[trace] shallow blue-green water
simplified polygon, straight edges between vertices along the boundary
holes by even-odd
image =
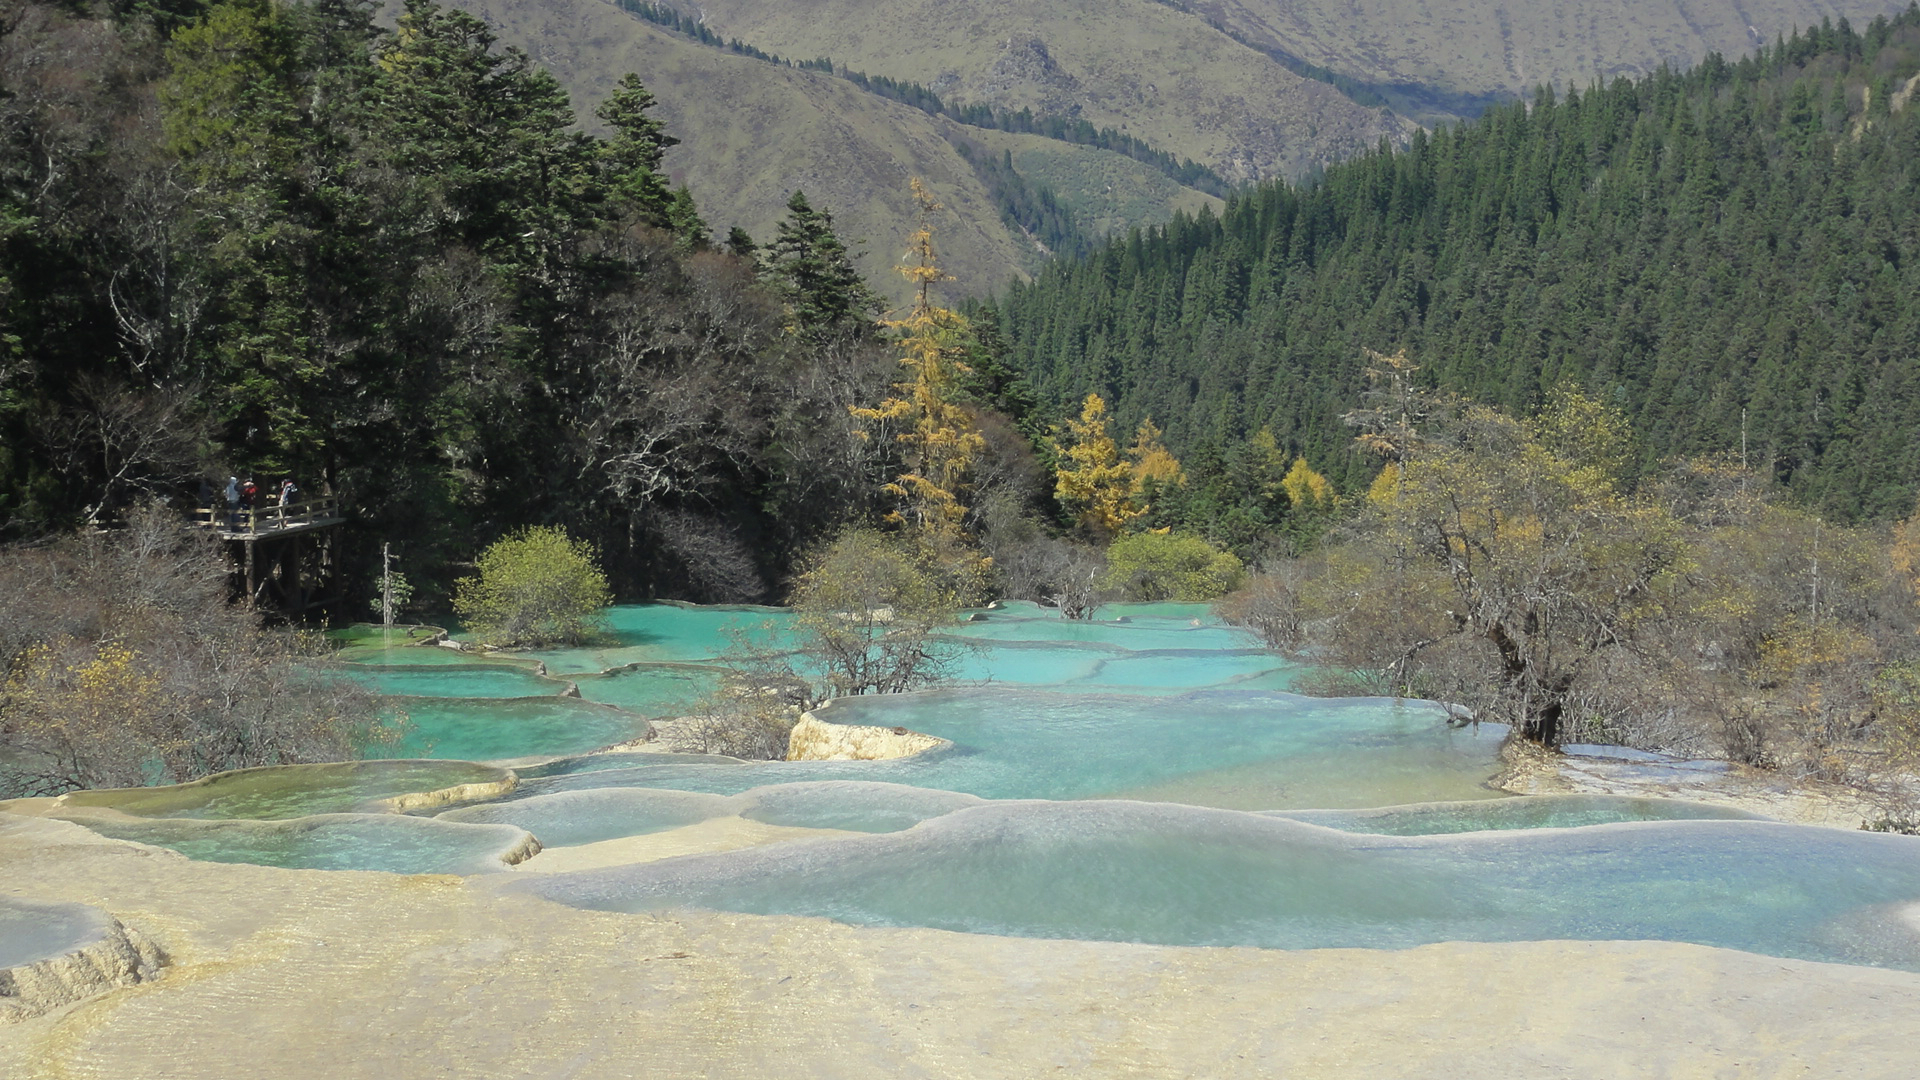
[[[644,734],[647,718],[686,714],[719,686],[719,658],[741,637],[772,645],[787,616],[767,609],[643,605],[610,610],[611,637],[591,647],[509,655],[466,653],[351,634],[341,656],[413,724],[393,756],[448,759],[251,771],[193,786],[74,796],[74,807],[109,806],[150,820],[77,818],[99,830],[209,859],[308,868],[467,873],[498,871],[529,834],[551,847],[597,843],[730,817],[852,834],[516,883],[562,903],[632,912],[689,906],[989,933],[1202,945],[1402,947],[1445,940],[1661,938],[1791,957],[1920,969],[1920,839],[1781,825],[1698,803],[1594,796],[1507,798],[1487,788],[1503,729],[1450,727],[1436,705],[1375,699],[1308,699],[1287,692],[1298,669],[1192,604],[1105,607],[1095,622],[1066,622],[1028,603],[978,612],[948,631],[956,685],[931,692],[839,700],[817,714],[828,722],[904,727],[950,740],[952,747],[893,762],[766,762],[641,752],[587,753]],[[503,775],[466,761],[540,758],[504,798],[412,816],[365,813],[386,796]],[[1683,773],[1692,765],[1659,759],[1640,767]]]
[[[563,772],[523,780],[521,791],[529,795],[601,787],[663,787],[731,794],[768,784],[836,779],[873,780],[996,798],[1072,799],[1121,795],[1205,802],[1210,781],[1227,800],[1246,809],[1364,806],[1494,796],[1483,784],[1494,769],[1502,728],[1448,728],[1436,706],[1379,699],[1313,699],[1275,692],[1194,691],[1177,697],[1065,693],[990,686],[839,700],[818,715],[832,722],[904,727],[951,740],[955,746],[904,759],[870,762],[765,762],[671,766],[651,759],[627,769],[620,754],[586,759]]]
[[[378,628],[361,628],[342,654],[359,680],[379,692],[396,696],[411,722],[405,737],[386,755],[502,760],[578,753],[635,738],[648,718],[684,715],[717,690],[723,669],[716,661],[743,640],[773,646],[792,617],[777,609],[656,604],[612,607],[607,640],[588,647],[510,653],[459,653],[429,645],[366,646]],[[1033,604],[1012,604],[972,613],[946,633],[952,683],[960,687],[1156,697],[1213,689],[1281,690],[1287,687],[1295,666],[1257,645],[1251,635],[1210,618],[1204,605],[1113,605],[1093,621],[1065,620]],[[943,738],[956,710],[934,718],[918,707],[897,702],[861,707],[900,714],[848,721],[910,726],[940,723]],[[1047,783],[1045,787],[996,786],[999,795],[1055,797],[1054,792],[1113,793],[1125,785]],[[621,717],[559,705],[536,707],[525,699],[558,697],[571,683],[582,699],[619,709]],[[996,737],[968,747],[1020,754],[1019,741]],[[1418,798],[1467,797],[1452,789],[1409,794]],[[1213,755],[1209,768],[1233,763],[1230,755]],[[397,628],[394,641],[425,640]],[[1172,774],[1161,768],[1148,770],[1156,783]],[[703,789],[709,782],[690,775],[685,783]],[[1057,741],[1037,752],[1060,753]]]
[[[102,835],[164,847],[202,861],[256,864],[296,869],[365,870],[410,873],[473,874],[504,870],[503,856],[519,847],[527,836],[521,829],[499,824],[457,823],[392,814],[328,814],[273,821],[217,821],[186,819],[114,820],[80,817],[74,819]]]
[[[188,783],[157,787],[73,791],[59,798],[63,808],[104,809],[138,817],[262,821],[340,813],[378,812],[385,801],[400,796],[477,785],[498,786],[514,780],[513,774],[503,769],[463,760],[371,760],[252,768],[216,774]]]
[[[98,909],[81,904],[41,902],[0,896],[0,969],[31,964],[71,953],[101,939],[109,927],[109,917]]]
[[[644,718],[622,709],[576,698],[549,696],[490,701],[470,698],[406,698],[393,702],[409,721],[399,742],[379,750],[375,756],[397,758],[429,758],[490,761],[538,756],[580,754],[643,736],[647,730]]]
[[[581,698],[618,707],[646,717],[679,715],[720,687],[720,673],[716,668],[691,665],[644,664],[622,668],[598,675],[578,675],[574,680]]]
[[[793,617],[783,609],[739,606],[701,607],[664,603],[616,606],[607,611],[608,641],[590,646],[521,652],[514,655],[545,663],[552,674],[593,674],[632,664],[712,661],[731,651],[738,638],[759,646],[769,642],[777,628],[790,625]]]
[[[357,673],[358,681],[385,695],[478,698],[508,698],[560,694],[567,688],[567,681],[543,677],[530,670],[501,664],[466,664],[404,665],[396,663],[385,663]]]
[[[1411,836],[1514,829],[1571,828],[1649,820],[1768,820],[1760,815],[1731,808],[1673,799],[1573,794],[1467,802],[1444,802],[1354,810],[1323,809],[1271,811],[1272,815],[1349,832]]]
[[[1920,969],[1920,933],[1901,913],[1920,893],[1920,846],[1909,838],[1747,821],[1676,821],[1409,837],[1347,834],[1270,816],[1181,806],[1097,801],[1068,803],[998,802],[954,811],[902,832],[849,839],[830,839],[557,876],[522,886],[561,903],[606,910],[645,911],[685,906],[764,914],[816,915],[861,925],[931,927],[965,932],[1189,945],[1399,948],[1447,940],[1666,939],[1800,958]]]

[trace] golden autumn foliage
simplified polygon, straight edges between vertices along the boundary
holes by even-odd
[[[150,669],[150,661],[115,640],[97,643],[68,638],[29,647],[4,685],[7,721],[24,740],[43,745],[68,745],[97,738],[99,732],[118,729],[133,735],[128,744],[145,743],[163,751],[177,739],[169,719],[181,706],[166,691],[165,678]]]
[[[1363,396],[1363,407],[1346,414],[1343,418],[1348,425],[1359,430],[1355,439],[1364,450],[1392,462],[1404,462],[1418,450],[1422,429],[1435,414],[1444,410],[1448,402],[1421,389],[1414,378],[1420,369],[1403,349],[1391,355],[1363,348],[1368,387]]]
[[[1060,455],[1061,463],[1056,480],[1055,497],[1094,534],[1109,537],[1143,514],[1133,501],[1135,478],[1134,467],[1122,459],[1118,447],[1110,433],[1106,402],[1097,394],[1089,393],[1079,416],[1069,419]]]
[[[1303,458],[1296,458],[1281,484],[1290,506],[1295,512],[1318,513],[1332,511],[1338,502],[1332,486],[1325,476],[1312,469]]]
[[[1539,742],[1610,742],[1727,759],[1860,787],[1897,822],[1916,820],[1920,791],[1910,781],[1920,761],[1920,514],[1884,533],[1869,527],[1836,525],[1781,498],[1764,477],[1729,455],[1674,463],[1656,476],[1632,483],[1634,438],[1618,409],[1568,387],[1551,394],[1538,416],[1519,420],[1496,409],[1386,392],[1366,418],[1364,443],[1386,459],[1352,525],[1333,543],[1265,570],[1222,606],[1231,619],[1259,630],[1273,646],[1314,658],[1319,692],[1404,694],[1455,702]],[[1411,363],[1383,356],[1381,384],[1396,392]],[[1295,507],[1318,496],[1302,472],[1286,494]]]
[[[1571,694],[1600,658],[1656,606],[1653,584],[1681,555],[1677,524],[1659,505],[1624,492],[1613,480],[1616,424],[1595,422],[1589,400],[1570,393],[1559,401],[1559,411],[1531,423],[1479,406],[1460,411],[1444,440],[1431,440],[1401,419],[1424,413],[1418,399],[1391,413],[1388,440],[1362,439],[1389,461],[1369,492],[1363,530],[1325,558],[1320,577],[1291,589],[1292,594],[1328,607],[1304,617],[1331,619],[1334,650],[1355,667],[1386,671],[1397,692],[1406,692],[1417,679],[1439,677],[1434,663],[1447,656],[1445,693],[1513,724],[1522,735],[1552,745],[1560,740]],[[1303,462],[1297,462],[1284,486],[1294,507],[1320,505],[1334,494]],[[1579,423],[1601,434],[1585,444],[1559,436]],[[1388,373],[1403,373],[1410,367],[1402,357],[1384,357]]]
[[[970,411],[958,401],[958,377],[969,371],[963,360],[970,334],[965,317],[932,303],[931,286],[949,278],[939,267],[933,239],[932,216],[942,209],[917,177],[910,185],[921,212],[921,226],[910,238],[907,263],[897,269],[916,285],[916,300],[905,317],[885,323],[898,332],[906,378],[895,385],[896,394],[872,408],[851,407],[853,417],[893,431],[906,468],[884,487],[899,502],[887,519],[904,527],[939,560],[962,578],[978,579],[985,571],[986,561],[973,551],[963,525],[969,508],[962,500],[970,485],[970,469],[987,444]]]
[[[1263,425],[1250,437],[1246,453],[1248,471],[1254,488],[1260,499],[1269,504],[1276,503],[1286,497],[1282,485],[1289,468],[1289,457],[1280,446],[1270,427]]]
[[[1397,463],[1389,462],[1375,477],[1369,487],[1366,497],[1368,504],[1375,507],[1391,504],[1397,497],[1401,472],[1401,468]]]
[[[1144,508],[1156,492],[1185,483],[1181,462],[1164,445],[1162,439],[1163,431],[1149,418],[1143,419],[1136,431],[1134,441],[1129,453],[1132,476],[1132,493]]]

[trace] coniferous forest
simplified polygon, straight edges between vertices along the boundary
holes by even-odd
[[[0,52],[0,521],[9,540],[111,522],[143,498],[193,503],[232,474],[344,499],[343,587],[363,598],[387,543],[436,605],[480,546],[525,525],[560,524],[597,545],[618,596],[734,600],[777,597],[801,554],[848,523],[880,518],[911,442],[861,438],[859,419],[900,377],[900,357],[828,216],[796,192],[776,236],[713,238],[691,192],[661,175],[667,132],[639,72],[595,107],[591,135],[555,80],[467,14],[415,0],[383,31],[363,0],[69,6],[16,0]],[[1844,22],[1806,31],[1748,58],[1581,90],[1553,91],[1329,169],[1310,182],[1249,188],[1226,206],[1063,259],[942,331],[964,358],[952,390],[984,437],[964,492],[968,524],[1007,569],[1006,537],[1173,527],[1255,559],[1311,544],[1340,492],[1362,491],[1379,469],[1342,419],[1363,402],[1365,352],[1409,354],[1424,385],[1525,415],[1570,386],[1625,414],[1641,473],[1675,459],[1740,453],[1807,508],[1837,520],[1886,521],[1909,512],[1920,479],[1914,358],[1920,351],[1920,7],[1857,32]],[[1065,494],[1071,470],[1142,491]],[[1104,442],[1110,420],[1131,458]]]
[[[155,5],[8,4],[0,57],[0,516],[8,540],[116,521],[133,503],[153,497],[184,505],[231,475],[341,496],[349,518],[341,564],[349,592],[364,597],[386,541],[436,603],[461,564],[492,539],[525,524],[562,523],[598,545],[624,595],[646,595],[663,579],[688,598],[759,598],[795,552],[875,498],[868,461],[847,466],[849,407],[882,397],[895,369],[873,322],[875,307],[826,216],[797,193],[777,236],[713,243],[688,190],[672,190],[659,170],[663,149],[677,141],[650,114],[653,96],[631,75],[596,110],[605,136],[586,135],[558,82],[467,14],[416,0],[383,32],[366,0],[178,2]]]
[[[1407,149],[1382,148],[1304,185],[1272,184],[1238,194],[1218,217],[1205,213],[1115,241],[1084,260],[1055,262],[1030,285],[1013,284],[998,307],[1013,360],[1046,399],[1062,407],[1098,391],[1126,430],[1149,415],[1184,459],[1230,477],[1262,428],[1349,490],[1365,486],[1379,463],[1356,450],[1342,418],[1362,397],[1363,349],[1409,352],[1429,384],[1526,415],[1562,383],[1580,386],[1624,410],[1637,433],[1641,468],[1679,456],[1741,451],[1819,512],[1847,520],[1889,519],[1910,512],[1920,479],[1920,181],[1920,111],[1913,99],[1920,66],[1920,9],[1857,31],[1843,22],[1812,29],[1736,62],[1713,57],[1692,70],[1580,89],[1542,89],[1531,102],[1494,107],[1475,123],[1418,134]]]

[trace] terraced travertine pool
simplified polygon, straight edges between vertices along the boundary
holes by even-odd
[[[690,906],[1002,934],[1211,945],[1399,947],[1448,940],[1655,938],[1724,946],[1774,955],[1920,969],[1920,840],[1784,824],[1682,801],[1582,796],[1506,798],[1486,787],[1504,731],[1493,725],[1457,728],[1431,703],[1301,697],[1287,691],[1296,669],[1195,605],[1116,606],[1083,623],[1022,603],[974,613],[949,634],[972,645],[947,689],[837,701],[819,714],[830,722],[907,726],[953,744],[915,757],[881,762],[762,762],[638,751],[587,753],[644,734],[647,718],[676,715],[718,684],[717,660],[738,634],[773,642],[787,616],[778,610],[660,605],[613,608],[611,640],[591,648],[481,656],[357,633],[342,654],[414,724],[395,761],[251,771],[179,788],[73,796],[65,814],[109,835],[172,847],[195,858],[300,867],[476,874],[501,869],[533,845],[576,848],[729,819],[834,832],[769,846],[568,873],[495,875],[491,882],[578,906],[630,911]],[[488,792],[489,762],[513,761],[518,784],[508,793]],[[396,794],[441,791],[392,813]]]

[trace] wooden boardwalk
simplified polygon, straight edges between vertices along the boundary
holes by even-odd
[[[219,505],[195,510],[193,522],[196,526],[212,530],[224,540],[247,541],[279,537],[334,526],[343,522],[337,497],[322,496],[281,506],[275,505],[231,512]]]

